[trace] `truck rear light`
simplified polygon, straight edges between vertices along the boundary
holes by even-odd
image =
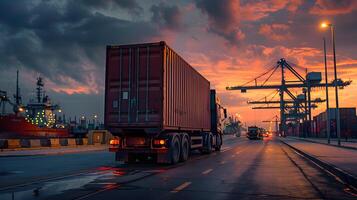
[[[167,140],[163,139],[154,139],[153,143],[154,147],[165,147],[167,142]]]
[[[120,144],[120,139],[116,138],[117,139],[111,139],[110,141],[110,145],[112,145],[119,146]]]
[[[111,152],[115,152],[119,149],[121,145],[121,141],[120,138],[113,138],[115,139],[111,139],[109,142],[110,146],[109,147],[109,151]]]

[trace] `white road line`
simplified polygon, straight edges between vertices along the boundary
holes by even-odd
[[[227,162],[225,161],[221,161],[220,164],[225,164]]]
[[[236,156],[234,155],[230,156],[233,158]]]
[[[184,189],[190,185],[192,183],[190,182],[184,182],[184,183],[175,188],[170,192],[172,193],[176,193]]]
[[[224,149],[220,151],[223,152],[227,151],[233,148],[231,147],[226,147],[228,148],[224,148]]]
[[[205,175],[211,172],[212,171],[214,170],[212,169],[208,169],[204,171],[203,170],[202,174]]]

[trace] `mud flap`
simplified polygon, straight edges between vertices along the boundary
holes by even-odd
[[[171,162],[170,156],[168,155],[170,155],[168,151],[167,153],[157,153],[157,163],[162,164],[170,164]]]

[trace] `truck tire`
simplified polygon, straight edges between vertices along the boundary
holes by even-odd
[[[215,151],[220,151],[221,149],[221,147],[223,143],[222,135],[220,134],[219,133],[216,137],[216,142]]]
[[[203,141],[203,145],[202,149],[200,149],[201,154],[210,154],[212,151],[213,146],[212,142],[213,144],[213,139],[211,134],[209,133],[203,133],[206,134],[202,137],[204,138]]]
[[[188,136],[187,134],[183,134],[181,142],[181,148],[180,161],[183,162],[187,160],[188,160],[190,149],[190,145],[189,141]]]
[[[170,162],[171,164],[175,164],[179,162],[180,158],[181,146],[179,138],[177,136],[173,136],[171,139],[170,147],[169,151],[170,149]]]

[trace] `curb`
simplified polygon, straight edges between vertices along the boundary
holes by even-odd
[[[301,138],[297,138],[293,137],[295,138],[290,138],[293,139],[300,140],[313,143],[321,144],[329,146],[331,146],[335,147],[348,149],[353,150],[357,150],[357,148],[356,147],[344,146],[340,145],[342,146],[339,146],[335,144],[331,144],[320,142],[307,139]]]
[[[311,161],[315,164],[319,165],[321,167],[325,170],[329,172],[340,179],[346,184],[350,186],[355,190],[357,190],[357,177],[333,165],[323,161],[309,154],[304,152],[282,140],[279,140],[283,143],[300,154],[304,157]]]

